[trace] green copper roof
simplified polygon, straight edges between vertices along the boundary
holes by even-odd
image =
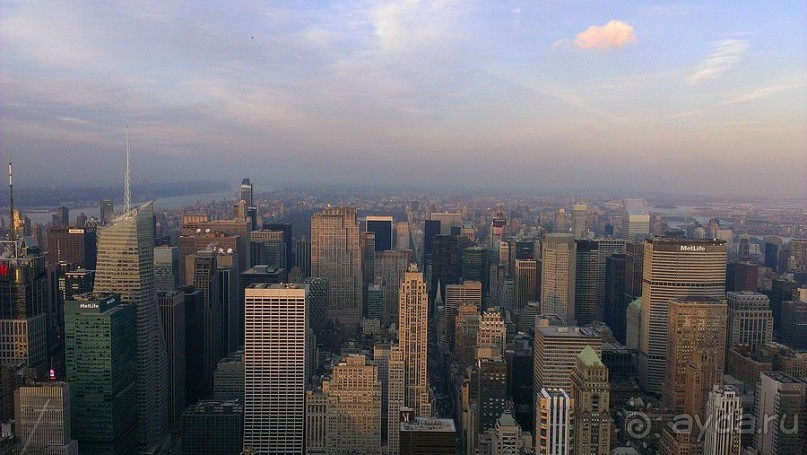
[[[498,418],[500,426],[513,426],[517,425],[517,424],[509,410],[505,410],[502,415]]]
[[[586,346],[578,355],[578,357],[585,365],[590,366],[596,366],[603,365],[598,355],[594,349],[590,346]]]
[[[630,303],[630,306],[635,307],[639,307],[639,309],[642,305],[642,297],[639,297]]]

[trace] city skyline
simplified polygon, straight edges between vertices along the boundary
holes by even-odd
[[[19,3],[8,7],[3,19],[0,79],[7,88],[2,99],[4,151],[24,168],[38,170],[18,176],[21,186],[48,181],[115,183],[121,176],[124,126],[130,126],[135,181],[161,182],[176,178],[232,180],[249,170],[277,183],[429,185],[458,189],[474,188],[573,191],[579,190],[670,191],[767,195],[804,194],[806,132],[804,44],[803,4],[794,2],[774,8],[759,3],[737,8],[723,2],[601,5],[583,1],[566,4],[416,2],[386,3],[196,5],[193,9],[174,4],[93,7],[84,5]],[[228,162],[243,164],[219,165],[225,151]]]

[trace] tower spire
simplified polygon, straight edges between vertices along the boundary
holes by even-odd
[[[130,168],[130,157],[129,134],[128,125],[126,128],[126,144],[125,148],[126,160],[125,171],[124,194],[124,213],[128,215],[131,209],[131,203]]]
[[[9,193],[10,227],[8,236],[11,241],[15,240],[16,234],[15,229],[14,210],[13,191],[12,168],[12,163],[9,159],[8,169],[9,185]]]

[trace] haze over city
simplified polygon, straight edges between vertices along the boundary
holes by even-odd
[[[512,189],[572,192],[589,190],[656,191],[804,197],[807,166],[807,43],[805,2],[597,2],[589,1],[495,2],[409,1],[405,2],[132,2],[99,4],[64,2],[4,2],[0,32],[1,154],[13,156],[19,186],[118,183],[123,173],[124,128],[130,127],[134,182],[234,181],[244,175],[260,176],[260,184],[382,184],[461,189]]]

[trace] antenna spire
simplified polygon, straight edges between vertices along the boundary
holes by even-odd
[[[131,209],[131,198],[130,165],[130,157],[129,134],[128,125],[126,128],[126,145],[125,149],[126,159],[125,171],[124,194],[124,213],[128,215]]]
[[[8,169],[9,185],[9,201],[10,219],[9,240],[14,241],[16,236],[15,227],[14,212],[13,191],[12,168],[12,163],[9,159]]]

